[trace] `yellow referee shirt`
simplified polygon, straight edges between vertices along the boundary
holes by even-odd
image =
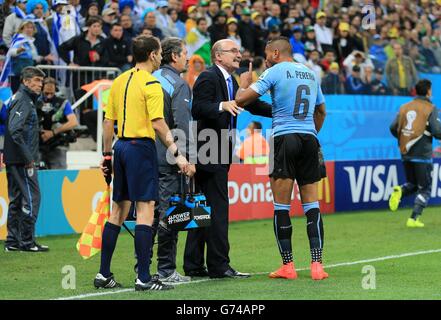
[[[158,118],[163,118],[163,111],[164,107],[163,100],[163,92],[159,81],[147,71],[132,68],[117,77],[114,81],[110,89],[109,100],[105,112],[105,118],[113,120],[117,120],[118,128],[118,137],[129,138],[151,138],[155,141],[155,133],[151,121]]]

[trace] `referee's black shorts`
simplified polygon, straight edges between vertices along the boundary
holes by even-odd
[[[318,152],[319,144],[317,139],[313,134],[293,133],[274,137],[274,147],[271,151],[270,160],[270,167],[272,171],[269,176],[274,179],[283,178],[288,178],[297,181],[298,185],[301,186],[317,182],[321,180],[320,168]]]
[[[117,202],[126,200],[131,201],[158,201],[159,195],[159,177],[157,155],[155,141],[149,138],[139,139],[129,139],[125,138],[117,141],[114,146],[114,161],[113,200]]]

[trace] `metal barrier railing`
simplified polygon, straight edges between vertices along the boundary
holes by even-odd
[[[83,85],[88,84],[96,80],[108,79],[111,80],[115,79],[121,72],[120,68],[112,67],[100,67],[78,66],[47,65],[37,65],[37,67],[47,72],[48,75],[55,78],[59,89],[70,102],[80,99],[80,96],[77,94]]]

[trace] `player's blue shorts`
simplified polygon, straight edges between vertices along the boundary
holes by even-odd
[[[156,148],[154,140],[148,138],[142,139],[122,139],[118,140],[114,146],[114,162],[113,167],[114,171],[113,190],[113,201],[117,202],[126,200],[133,201],[158,201],[159,180],[158,165]]]

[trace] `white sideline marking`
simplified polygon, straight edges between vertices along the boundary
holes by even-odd
[[[429,250],[413,252],[374,258],[356,261],[339,263],[335,264],[326,265],[323,267],[327,269],[331,268],[347,266],[381,261],[401,258],[413,256],[429,254],[434,253],[441,253],[441,249],[432,249],[434,250]],[[89,298],[94,297],[114,294],[128,292],[134,292],[134,289],[122,289],[118,290],[93,293],[67,297],[60,297],[51,300],[71,300]],[[197,280],[185,283],[175,284],[175,286],[180,285],[191,284],[209,281],[222,280],[220,279],[209,279],[205,279]],[[269,274],[269,272],[260,272],[256,273],[252,273],[251,275],[260,275]],[[295,269],[298,271],[305,271],[310,269],[308,268]]]

